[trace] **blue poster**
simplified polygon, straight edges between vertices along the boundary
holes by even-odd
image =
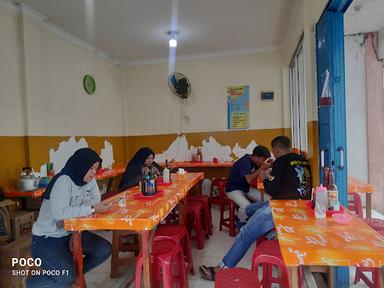
[[[249,129],[249,85],[245,86],[232,86],[227,88],[227,93],[228,119],[228,129]]]

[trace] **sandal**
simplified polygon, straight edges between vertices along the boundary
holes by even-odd
[[[204,265],[203,265],[199,267],[199,272],[202,278],[203,278],[210,281],[214,281],[215,279],[215,273],[216,275],[215,267],[208,267]],[[208,275],[206,272],[207,270],[209,273]]]

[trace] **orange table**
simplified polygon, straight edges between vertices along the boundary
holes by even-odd
[[[366,197],[366,218],[371,218],[372,208],[371,204],[372,194],[374,192],[374,188],[372,184],[365,183],[357,179],[352,177],[348,177],[348,193],[365,193]],[[259,178],[251,185],[261,191],[263,196],[264,190],[264,185],[262,181]]]
[[[353,192],[360,193],[364,193],[366,198],[366,218],[371,218],[372,208],[372,194],[374,191],[374,186],[370,184],[366,183],[363,182],[357,179],[352,177],[348,177],[348,193],[355,193]]]
[[[212,161],[192,162],[194,161],[174,162],[170,161],[172,162],[169,162],[169,166],[172,168],[208,168],[223,167],[228,168],[232,167],[235,162],[234,161],[230,161],[220,162],[215,163]],[[164,167],[166,163],[160,163],[161,166]]]
[[[19,191],[15,189],[10,189],[5,191],[4,193],[5,197],[10,198],[27,197],[36,198],[41,197],[45,190],[45,188],[40,188],[32,191]],[[123,167],[119,166],[111,170],[107,170],[97,174],[95,178],[97,179],[95,180],[102,180],[109,179],[110,182],[113,181],[113,178],[121,175],[125,172],[125,167]],[[110,183],[107,185],[109,186],[112,184]]]
[[[86,230],[106,230],[106,229],[135,231],[141,235],[141,252],[143,256],[144,264],[144,287],[151,287],[150,283],[149,256],[151,244],[151,230],[158,225],[177,204],[180,204],[179,219],[181,225],[185,225],[186,212],[185,208],[186,200],[186,196],[189,190],[201,181],[204,177],[204,173],[187,173],[185,177],[177,179],[176,175],[171,175],[174,182],[171,186],[159,186],[159,190],[163,190],[163,195],[150,200],[136,200],[136,195],[140,193],[137,187],[129,189],[104,201],[110,203],[125,194],[127,206],[121,209],[116,203],[108,212],[85,217],[73,218],[65,220],[64,225],[66,230],[74,231],[73,235],[75,262],[78,275],[80,276],[79,281],[80,287],[84,287],[83,263],[81,241],[81,231]]]
[[[321,220],[314,218],[313,210],[308,207],[305,200],[270,200],[271,206],[281,251],[286,265],[290,267],[291,273],[292,287],[297,287],[297,266],[301,265],[318,266],[352,266],[375,267],[382,267],[384,260],[384,238],[370,227],[358,217],[354,217],[350,224],[346,225],[342,225],[335,223],[331,217]]]
[[[27,197],[36,198],[41,197],[45,190],[45,188],[40,188],[32,191],[18,191],[14,189],[11,189],[4,192],[5,197],[8,198]]]

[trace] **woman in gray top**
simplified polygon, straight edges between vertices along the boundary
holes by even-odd
[[[90,215],[94,212],[100,213],[109,209],[100,200],[100,193],[95,178],[96,173],[101,165],[102,160],[96,152],[88,148],[83,148],[76,151],[68,160],[64,168],[53,178],[42,197],[43,201],[38,218],[32,229],[33,237],[31,247],[32,256],[41,260],[42,273],[38,276],[34,276],[27,279],[26,284],[28,288],[43,287],[68,287],[75,282],[75,270],[70,245],[71,234],[64,229],[63,222],[68,218]],[[111,255],[111,244],[103,238],[85,230],[82,234],[82,243],[84,258],[84,273],[88,272],[106,260]]]

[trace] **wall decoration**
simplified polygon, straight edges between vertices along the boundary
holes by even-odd
[[[245,86],[232,86],[227,88],[227,95],[228,117],[228,129],[249,129],[249,85]]]
[[[84,76],[83,81],[83,85],[85,90],[87,94],[91,95],[95,93],[96,87],[95,81],[93,77],[93,76],[92,76],[88,74]]]
[[[197,146],[200,147],[202,152],[204,161],[212,161],[213,158],[216,158],[220,161],[232,161],[237,159],[241,157],[246,154],[252,154],[253,149],[257,146],[256,142],[253,140],[246,146],[248,147],[242,148],[237,142],[232,148],[228,145],[224,145],[219,143],[213,136],[209,136],[208,140],[203,140],[201,145]],[[181,161],[191,161],[193,154],[196,154],[198,148],[189,144],[187,140],[185,135],[177,137],[170,145],[166,150],[161,153],[156,154],[155,158],[157,162],[165,162],[166,159],[170,160]]]

